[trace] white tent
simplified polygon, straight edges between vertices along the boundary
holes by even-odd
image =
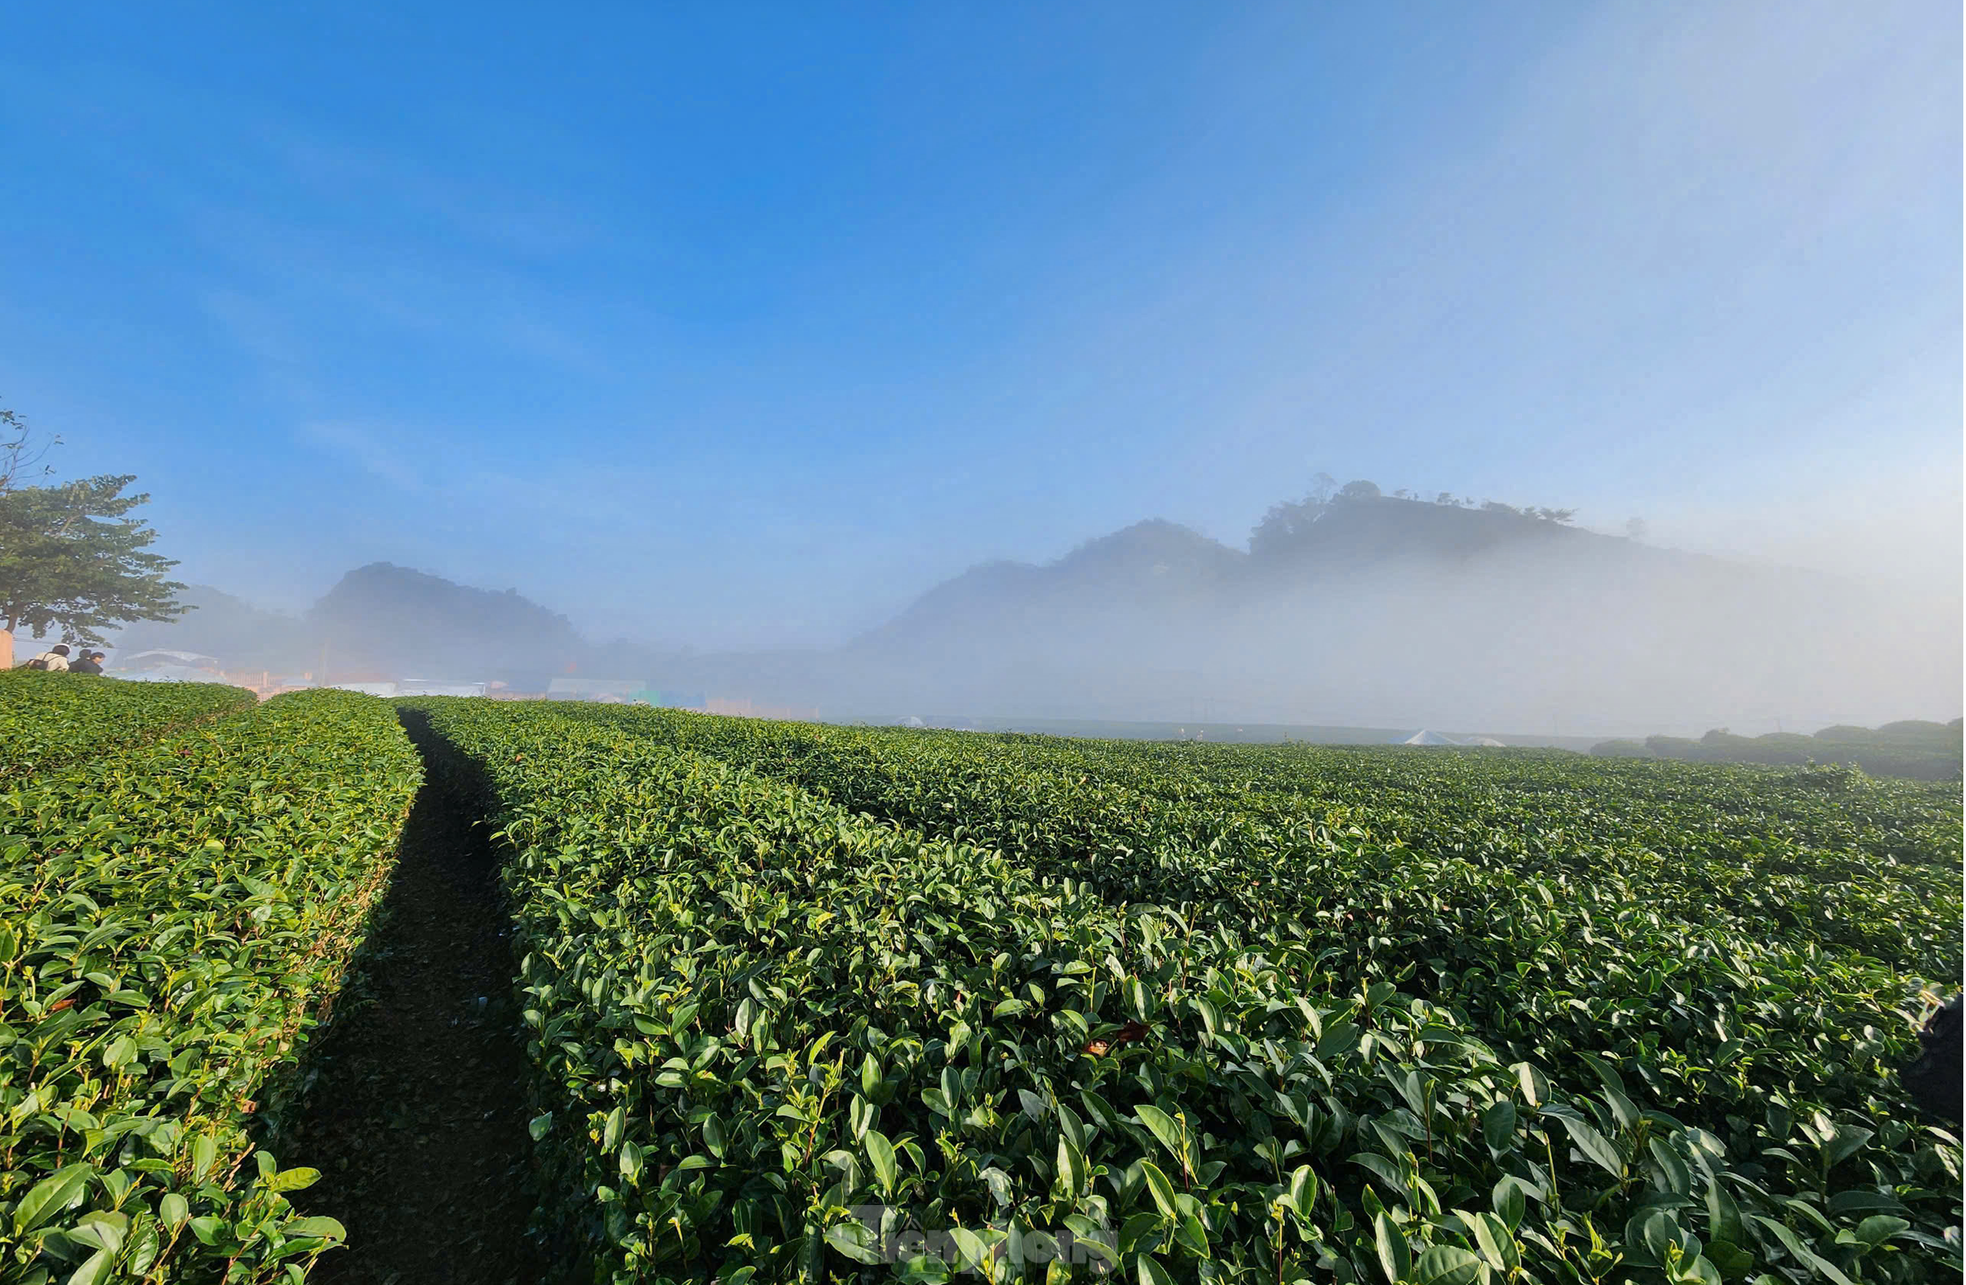
[[[119,657],[118,662],[120,667],[150,668],[172,664],[183,667],[194,667],[217,668],[220,663],[217,658],[199,653],[166,649],[151,649]]]
[[[1411,736],[1393,742],[1397,744],[1419,746],[1449,746],[1460,745],[1458,741],[1427,729],[1421,729]]]

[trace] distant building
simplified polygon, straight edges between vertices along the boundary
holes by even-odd
[[[1394,744],[1437,747],[1459,745],[1463,743],[1427,729],[1421,729],[1409,737],[1396,740]]]

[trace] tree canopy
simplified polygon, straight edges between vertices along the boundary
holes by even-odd
[[[50,486],[22,486],[0,491],[0,626],[10,633],[22,628],[44,635],[58,629],[66,640],[78,643],[102,643],[102,628],[134,620],[169,620],[183,613],[174,596],[185,587],[164,575],[176,562],[148,551],[157,533],[143,521],[126,515],[149,499],[147,494],[124,495],[132,475],[105,475]]]
[[[1279,552],[1300,540],[1321,517],[1335,506],[1387,498],[1378,485],[1370,480],[1358,479],[1339,486],[1329,474],[1319,473],[1313,476],[1311,489],[1302,500],[1282,502],[1272,506],[1251,533],[1250,552],[1260,555]],[[1521,517],[1567,525],[1574,521],[1576,510],[1533,506],[1519,507],[1492,500],[1480,503],[1442,491],[1430,502],[1405,487],[1394,491],[1390,499],[1453,508],[1477,508],[1483,512],[1504,516]]]
[[[37,444],[25,419],[10,409],[0,407],[0,496],[10,492],[31,475],[46,475],[51,469],[41,463],[50,448],[61,444],[58,437]]]

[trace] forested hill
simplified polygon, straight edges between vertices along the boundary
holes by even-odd
[[[579,659],[588,647],[565,616],[524,598],[514,589],[498,591],[461,586],[442,577],[378,562],[347,573],[307,614],[312,632],[335,640],[350,660],[390,673],[434,677],[483,672],[555,670]]]
[[[172,621],[131,623],[113,637],[115,657],[131,656],[149,649],[166,649],[215,657],[236,668],[284,670],[299,663],[309,652],[309,636],[300,617],[262,609],[211,586],[193,584],[180,594],[178,601],[191,609],[184,615]]]
[[[432,574],[381,562],[350,570],[303,615],[261,611],[242,600],[207,586],[192,586],[183,597],[193,610],[177,621],[133,625],[116,638],[117,654],[127,656],[146,648],[166,648],[214,656],[230,667],[312,672],[325,661],[330,673],[350,677],[372,676],[454,678],[556,673],[583,663],[593,650],[566,618],[511,590],[497,591],[467,587]]]
[[[1654,758],[1688,762],[1762,764],[1766,765],[1849,764],[1873,775],[1929,780],[1959,780],[1962,774],[1962,720],[1956,719],[1946,724],[1911,719],[1873,728],[1838,725],[1811,734],[1777,733],[1745,738],[1718,728],[1697,739],[1656,735],[1640,740],[1613,740],[1596,745],[1591,752],[1596,756]]]
[[[824,705],[867,711],[1051,714],[1080,718],[1292,721],[1602,733],[1621,727],[1880,721],[1914,712],[1953,713],[1959,699],[1956,624],[1886,589],[1780,567],[1752,566],[1574,528],[1563,511],[1417,501],[1356,485],[1343,494],[1276,506],[1240,550],[1168,521],[1145,522],[1088,543],[1045,566],[1000,561],[946,580],[827,662]]]
[[[1605,571],[1672,567],[1707,576],[1730,566],[1716,559],[1656,548],[1571,527],[1559,511],[1467,506],[1367,494],[1278,506],[1253,534],[1247,552],[1166,520],[1147,520],[1091,541],[1047,565],[1002,561],[979,565],[927,591],[894,619],[860,641],[875,646],[919,636],[1036,621],[1057,610],[1079,615],[1087,606],[1136,612],[1142,609],[1222,608],[1329,579],[1344,579],[1378,572],[1401,575],[1430,570],[1451,574],[1487,559],[1560,557],[1594,564]]]

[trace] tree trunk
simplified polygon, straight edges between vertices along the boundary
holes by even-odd
[[[14,665],[13,644],[14,640],[12,631],[8,629],[0,629],[0,671],[11,669]]]

